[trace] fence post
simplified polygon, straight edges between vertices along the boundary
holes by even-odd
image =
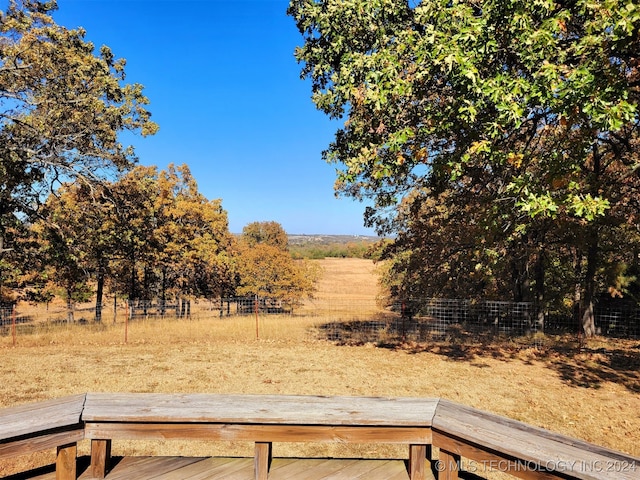
[[[12,308],[12,337],[13,345],[15,348],[17,340],[16,338],[17,334],[16,323],[17,319],[16,308],[15,303]]]
[[[129,300],[127,300],[126,306],[125,325],[125,332],[124,343],[126,344],[128,341],[128,333],[129,313]]]
[[[255,321],[256,329],[256,339],[259,339],[259,329],[258,304],[258,295],[255,295],[254,302]]]

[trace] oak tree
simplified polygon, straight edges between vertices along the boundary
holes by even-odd
[[[209,200],[200,193],[196,182],[186,164],[176,166],[172,165],[157,175],[158,194],[155,207],[156,225],[155,235],[158,241],[158,253],[156,269],[160,269],[162,288],[160,297],[164,298],[168,290],[182,300],[181,316],[183,316],[191,298],[222,296],[232,289],[235,279],[235,265],[233,261],[233,239],[228,229],[228,218],[220,199]]]
[[[292,307],[300,302],[303,298],[311,296],[315,290],[315,285],[319,277],[319,271],[315,264],[304,260],[294,260],[287,248],[287,234],[278,222],[254,222],[244,228],[239,247],[238,272],[240,278],[237,293],[242,296],[257,296],[280,302],[284,305]]]
[[[242,239],[250,246],[255,246],[256,244],[263,243],[276,247],[282,250],[288,250],[288,238],[287,234],[283,228],[278,222],[272,221],[263,221],[261,222],[253,222],[243,227],[242,234]]]
[[[602,249],[607,232],[637,224],[636,201],[626,202],[620,194],[620,184],[636,197],[639,81],[640,8],[631,0],[557,2],[552,0],[455,0],[345,0],[291,0],[289,10],[306,42],[295,53],[303,66],[302,75],[311,79],[315,105],[331,117],[347,119],[324,154],[326,159],[341,166],[336,183],[337,191],[357,198],[370,197],[373,201],[364,218],[382,232],[397,230],[397,206],[417,191],[416,201],[437,200],[444,192],[454,199],[463,190],[474,195],[461,196],[478,204],[474,210],[486,213],[485,234],[470,248],[483,250],[488,235],[492,242],[489,249],[508,251],[522,237],[539,248],[516,253],[519,275],[535,264],[540,270],[531,283],[544,282],[547,253],[560,241],[565,251],[573,250],[580,289],[584,332],[593,335],[593,302],[598,286],[598,274],[606,264]],[[457,237],[452,231],[451,243],[464,236],[460,223]],[[446,265],[447,258],[422,259]],[[491,266],[481,261],[480,270]],[[411,210],[419,215],[419,205]]]
[[[157,125],[151,121],[142,85],[125,83],[125,61],[117,58],[107,46],[98,47],[85,40],[84,29],[68,29],[55,23],[50,12],[57,8],[56,1],[10,0],[7,10],[0,13],[0,179],[0,243],[8,248],[5,230],[12,224],[14,214],[32,215],[51,190],[62,182],[78,179],[90,184],[115,171],[129,168],[135,161],[133,149],[120,143],[118,134],[126,130],[146,135],[155,133]]]

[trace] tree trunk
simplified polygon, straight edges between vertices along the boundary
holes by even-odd
[[[4,253],[9,251],[12,249],[6,249],[4,248],[5,242],[5,233],[0,221],[0,292],[2,292],[3,282],[4,276],[1,267],[3,265],[2,261],[1,261],[4,255]]]
[[[95,313],[95,322],[101,322],[102,318],[102,313],[103,297],[105,277],[104,271],[102,267],[99,267],[98,271],[97,280],[96,294]]]
[[[594,302],[596,290],[596,273],[598,264],[599,246],[599,235],[597,223],[589,225],[586,236],[587,242],[587,259],[584,283],[584,294],[582,308],[581,326],[586,338],[593,337],[596,333],[594,307]],[[594,196],[598,195],[599,180],[602,172],[601,155],[596,142],[592,145],[593,153],[593,177],[591,181],[591,189]]]
[[[68,288],[67,288],[66,292],[67,296],[67,323],[70,324],[74,322],[74,305],[72,297],[72,289]]]
[[[581,282],[582,274],[582,258],[576,247],[573,252],[574,256],[573,260],[574,264],[574,286],[572,310],[572,320],[574,321],[574,325],[580,326],[580,332],[582,332],[580,310],[581,312],[582,298],[582,286]]]
[[[137,277],[135,257],[135,252],[131,252],[130,256],[131,264],[129,298],[130,303],[134,301],[137,297]]]
[[[187,302],[185,298],[182,298],[180,302],[180,311],[179,318],[184,318],[186,315],[186,302]]]
[[[176,303],[176,317],[178,318],[182,318],[183,314],[184,306],[184,300],[180,297],[178,297]]]
[[[143,313],[146,318],[148,315],[148,310],[150,302],[149,288],[150,280],[150,275],[149,268],[145,264],[143,272],[143,290],[141,296],[143,300]]]
[[[512,287],[512,298],[514,302],[522,302],[524,298],[524,287],[523,274],[518,261],[514,259],[510,262],[511,269]]]
[[[585,337],[592,337],[596,334],[594,310],[593,299],[584,305],[582,316],[582,327]]]
[[[545,256],[545,252],[542,247],[537,254],[534,267],[535,271],[535,297],[536,323],[533,327],[533,332],[544,332],[545,304],[544,306],[545,298],[545,266],[544,262]]]
[[[596,283],[595,279],[598,259],[599,241],[597,229],[596,231],[594,226],[590,233],[588,240],[587,261],[584,282],[584,295],[582,301],[582,307],[581,324],[582,330],[586,337],[593,337],[596,333],[594,309],[594,303]]]
[[[161,304],[160,307],[160,314],[163,318],[165,316],[166,306],[166,268],[163,268],[162,271],[161,292],[160,299]]]

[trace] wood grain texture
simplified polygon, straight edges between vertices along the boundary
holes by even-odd
[[[312,425],[365,425],[388,426],[430,426],[438,399],[408,398],[338,397],[281,395],[224,395],[202,394],[91,394],[87,396],[82,416],[85,421],[97,422],[105,420],[112,422],[183,422]]]
[[[439,450],[439,457],[437,469],[438,473],[438,480],[458,480],[458,464],[461,457],[452,453],[442,448]]]
[[[256,442],[255,446],[254,463],[255,480],[267,480],[270,466],[272,449],[272,444],[268,442]]]
[[[111,455],[111,440],[91,440],[91,457],[90,470],[93,477],[97,479],[101,479],[105,477],[108,469]]]
[[[427,472],[426,456],[427,456],[427,445],[410,445],[409,456],[409,474],[411,480],[425,480]]]
[[[0,409],[0,443],[12,438],[59,429],[80,424],[86,394],[82,394],[40,402],[36,402],[7,408]]]
[[[77,452],[77,444],[75,443],[70,444],[57,447],[56,460],[56,480],[76,480],[77,476],[76,466]]]
[[[522,478],[572,478],[588,480],[623,479],[640,479],[640,459],[615,451],[500,416],[444,400],[440,400],[433,421],[433,444],[438,447],[441,442],[448,442],[447,449],[451,452],[470,458],[484,461],[487,454],[491,454],[491,458],[518,459],[526,466],[516,473]],[[521,467],[515,466],[514,471]]]
[[[195,458],[173,457],[126,457],[107,476],[105,480],[201,480],[218,478],[247,480],[254,477],[252,459],[236,458]],[[272,480],[328,480],[408,480],[409,478],[404,462],[400,460],[315,459],[274,459],[268,478]],[[78,480],[88,480],[92,477],[85,471]]]
[[[226,441],[251,441],[256,443],[251,477],[266,478],[272,442],[393,443],[407,445],[409,452],[408,470],[414,480],[430,477],[427,464],[431,444],[441,448],[440,455],[451,465],[441,473],[440,478],[457,478],[455,462],[461,457],[481,463],[485,467],[502,470],[507,467],[512,475],[526,479],[572,478],[586,480],[627,480],[640,478],[640,459],[612,450],[443,399],[302,396],[286,395],[146,394],[104,394],[94,393],[41,402],[0,410],[0,458],[58,446],[60,475],[67,475],[75,443],[83,438],[92,439],[92,474],[99,476],[105,473],[111,439],[206,439]],[[366,469],[363,462],[337,464],[326,461],[318,462],[318,472],[307,472],[309,478],[327,478],[330,470],[340,477]],[[155,470],[165,460],[133,459],[139,471]],[[230,462],[229,466],[218,463],[211,468],[234,469],[244,472],[244,462]],[[287,464],[277,468],[285,479],[288,470],[296,471],[300,464]],[[168,469],[161,478],[181,478],[187,473],[174,474]],[[118,464],[107,478],[119,478],[116,469],[125,467]],[[194,461],[185,461],[184,468],[196,469]],[[268,476],[274,478],[273,465]],[[375,469],[386,468],[377,462]],[[169,463],[174,469],[178,461]]]
[[[426,427],[380,427],[368,426],[364,427],[284,425],[210,424],[198,423],[112,423],[104,422],[98,423],[88,422],[85,426],[85,437],[92,439],[188,439],[234,441],[283,442],[328,442],[351,443],[430,444],[432,437],[430,428]]]
[[[441,472],[441,478],[458,478],[452,476],[458,469],[460,456],[474,461],[471,467],[472,473],[483,472],[485,468],[501,471],[515,477],[530,480],[546,480],[562,478],[552,472],[547,472],[537,464],[521,464],[517,457],[513,457],[496,452],[491,452],[436,432],[434,436],[434,442],[440,449],[438,468]]]
[[[7,458],[19,455],[32,453],[80,441],[86,437],[84,431],[79,424],[78,426],[71,430],[54,431],[46,430],[51,433],[42,434],[34,433],[32,437],[26,435],[16,440],[7,440],[4,442],[0,442],[0,458]]]

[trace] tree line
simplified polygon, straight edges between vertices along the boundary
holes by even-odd
[[[187,166],[171,166],[159,172],[157,167],[136,166],[113,182],[104,181],[93,185],[77,182],[64,184],[51,194],[43,204],[35,221],[15,223],[6,236],[16,248],[4,255],[3,286],[11,290],[7,300],[14,300],[17,291],[25,301],[48,302],[56,295],[66,298],[71,321],[74,303],[95,299],[95,319],[101,321],[105,292],[126,299],[134,306],[145,308],[156,302],[161,314],[165,314],[168,304],[177,305],[178,316],[186,316],[192,299],[255,295],[276,299],[291,306],[313,292],[318,270],[306,262],[294,260],[288,250],[287,235],[278,222],[256,222],[246,225],[240,237],[229,233],[227,215],[220,200],[208,200],[200,192]]]
[[[586,335],[594,335],[594,303],[601,297],[638,298],[640,265],[639,127],[640,79],[640,9],[634,0],[576,1],[538,0],[345,0],[291,0],[288,13],[295,21],[305,42],[295,51],[304,77],[311,80],[313,103],[331,118],[345,120],[323,157],[338,166],[336,189],[340,194],[370,201],[364,221],[393,238],[381,255],[388,261],[385,282],[391,296],[397,299],[434,296],[509,299],[537,303],[541,322],[545,310],[571,315]]]
[[[594,305],[600,296],[638,298],[640,264],[639,130],[640,126],[640,9],[633,0],[481,0],[291,0],[288,11],[302,33],[303,45],[294,52],[305,77],[311,80],[313,102],[328,116],[345,120],[323,157],[338,166],[337,193],[368,201],[364,222],[389,239],[380,249],[387,269],[383,282],[394,299],[436,296],[515,299],[537,303],[541,319],[546,309],[571,315],[587,336],[595,334]],[[118,142],[122,131],[152,136],[159,128],[152,120],[142,85],[126,83],[125,63],[105,46],[98,48],[85,40],[85,31],[58,26],[51,17],[56,1],[12,0],[0,17],[0,286],[3,294],[19,285],[61,282],[67,298],[82,297],[90,277],[97,291],[109,287],[134,300],[150,295],[187,297],[234,289],[237,293],[286,291],[288,283],[278,277],[274,285],[245,283],[267,271],[256,252],[283,254],[281,246],[235,242],[224,227],[226,216],[219,202],[203,199],[186,167],[173,167],[163,172],[137,167],[134,149]],[[249,276],[241,274],[242,255],[254,268]],[[75,239],[69,230],[74,224],[87,233]]]
[[[233,295],[265,295],[292,304],[312,292],[317,271],[304,262],[294,261],[288,251],[284,229],[276,222],[258,222],[246,226],[239,239],[229,233],[227,215],[220,200],[208,200],[201,194],[187,166],[170,166],[165,170],[137,165],[134,148],[120,144],[119,135],[123,131],[152,136],[159,128],[152,119],[142,85],[126,83],[125,61],[117,58],[107,46],[97,48],[85,39],[84,29],[68,29],[55,23],[50,13],[57,8],[57,1],[9,0],[7,10],[0,12],[0,300],[5,305],[19,298],[47,302],[54,294],[66,298],[71,316],[74,303],[96,296],[95,318],[101,320],[105,292],[143,305],[155,299],[163,309],[167,302],[181,303],[186,309],[191,298]]]
[[[373,239],[344,242],[331,241],[326,243],[305,242],[301,243],[290,243],[289,249],[294,258],[303,259],[345,258],[353,258],[368,259],[373,257],[378,247]]]

